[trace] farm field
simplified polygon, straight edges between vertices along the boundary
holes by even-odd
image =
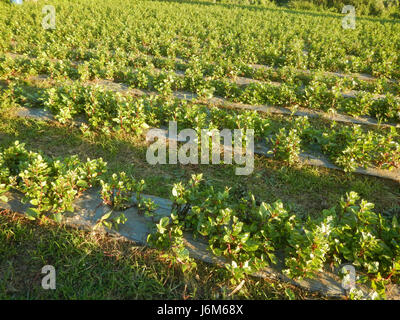
[[[0,298],[5,299],[133,299],[325,299],[333,297],[284,281],[253,276],[268,267],[278,266],[281,273],[296,281],[318,278],[321,273],[339,274],[340,266],[353,264],[359,276],[356,288],[335,299],[399,299],[400,248],[400,24],[398,20],[356,17],[356,29],[343,29],[341,14],[304,12],[271,5],[258,6],[194,1],[53,0],[49,3],[39,0],[18,5],[0,1],[0,210],[0,272],[5,275],[0,283]],[[238,164],[150,163],[148,133],[155,127],[165,133],[169,147],[175,143],[171,135],[170,122],[176,123],[178,131],[189,128],[198,134],[205,130],[254,131],[254,163],[249,174],[237,175]],[[61,257],[60,244],[74,267],[63,275],[75,279],[82,263],[95,266],[82,291],[66,281],[54,297],[32,288],[37,281],[32,267],[28,284],[16,275],[18,261],[51,261],[57,270],[62,270],[68,259]],[[95,189],[108,211],[95,225],[100,234],[78,231],[65,225],[67,213],[74,211],[74,203]],[[151,222],[152,232],[143,244],[131,244],[112,235],[130,219],[130,208]],[[208,254],[224,259],[223,265],[215,266],[192,256],[187,248],[186,235],[206,244]],[[170,216],[158,217],[155,202],[144,194],[171,200]],[[55,9],[56,29],[44,29],[42,7],[50,4]],[[7,207],[14,194],[19,194],[30,207],[23,216]],[[115,289],[133,274],[142,274],[134,284]],[[113,261],[118,261],[116,269],[122,280],[109,277]],[[6,279],[17,279],[15,284],[7,285]],[[247,139],[239,148],[252,146]],[[43,250],[42,240],[53,249]]]

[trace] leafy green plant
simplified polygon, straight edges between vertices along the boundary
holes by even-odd
[[[61,214],[66,211],[73,211],[73,201],[80,193],[96,184],[99,178],[105,171],[106,164],[102,159],[81,161],[75,156],[63,159],[51,159],[40,154],[26,150],[24,145],[16,141],[13,146],[9,147],[0,153],[0,161],[2,168],[0,176],[0,180],[7,188],[11,187],[16,189],[24,194],[24,201],[29,202],[33,207],[29,208],[27,212],[28,216],[32,219],[38,218],[43,214],[48,214],[58,221],[61,221]]]
[[[172,192],[173,206],[172,219],[177,227],[176,231],[180,237],[183,231],[192,232],[193,236],[207,241],[211,252],[226,259],[226,269],[233,283],[238,283],[248,275],[260,270],[266,266],[277,263],[277,257],[284,253],[285,273],[292,278],[310,278],[319,272],[323,272],[328,264],[338,266],[345,262],[353,265],[368,276],[361,281],[367,281],[379,297],[384,297],[384,286],[399,275],[399,225],[395,217],[391,222],[372,211],[373,205],[363,200],[358,204],[359,196],[352,191],[341,201],[339,209],[333,208],[324,210],[319,218],[303,220],[288,212],[280,201],[270,204],[263,203],[259,205],[252,194],[242,196],[239,200],[229,193],[229,189],[217,192],[213,187],[204,185],[201,176],[194,176],[185,184],[181,183],[175,184]],[[155,246],[165,249],[172,243],[172,237],[165,235],[171,223],[168,218],[163,218],[158,225],[159,234],[149,237]]]
[[[145,184],[144,180],[138,181],[132,177],[127,176],[125,172],[113,173],[108,183],[101,179],[100,182],[102,187],[101,194],[103,201],[103,203],[118,211],[127,209],[135,205],[138,209],[139,213],[143,213],[147,216],[152,216],[154,211],[156,210],[156,206],[151,199],[145,199],[142,197],[142,193],[145,188]],[[135,201],[133,198],[135,195]]]
[[[109,212],[103,215],[98,221],[93,228],[95,230],[99,228],[100,226],[104,226],[108,228],[109,229],[114,229],[118,231],[119,230],[119,226],[120,224],[124,224],[127,220],[126,216],[122,213],[121,213],[117,216],[110,219],[112,215],[113,211],[109,211]]]
[[[121,172],[117,174],[115,172],[108,183],[103,180],[100,181],[102,187],[101,194],[103,201],[103,203],[112,207],[117,210],[124,210],[134,205],[133,204],[132,196],[136,192],[137,184],[136,180],[131,177],[128,177],[125,172]]]
[[[270,141],[273,146],[273,150],[269,151],[275,158],[286,161],[288,164],[293,165],[299,161],[299,157],[301,144],[301,140],[298,134],[296,129],[292,129],[288,130],[285,128],[281,128],[274,138],[271,138]]]
[[[395,128],[391,128],[387,133],[383,134],[372,131],[364,132],[361,126],[357,125],[350,127],[345,126],[339,127],[333,123],[331,132],[318,133],[314,135],[322,147],[322,150],[329,154],[334,159],[336,163],[347,171],[353,171],[358,167],[366,167],[372,164],[385,169],[390,169],[398,167],[400,162],[400,145],[396,140],[398,134]]]
[[[196,269],[197,265],[194,260],[195,259],[190,258],[188,249],[185,247],[183,237],[182,224],[179,220],[177,215],[171,214],[171,218],[167,217],[162,217],[156,226],[157,230],[149,235],[147,239],[148,243],[160,249],[164,249],[167,252],[161,256],[172,264],[181,266],[181,268],[183,273]]]

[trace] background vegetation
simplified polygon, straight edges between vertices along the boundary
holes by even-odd
[[[325,10],[338,13],[341,13],[343,6],[348,5],[353,5],[356,9],[356,14],[361,15],[385,17],[396,18],[396,19],[400,18],[400,0],[214,0],[216,2],[234,4],[251,5],[274,6],[276,5],[281,6],[286,6],[290,8],[316,11]]]

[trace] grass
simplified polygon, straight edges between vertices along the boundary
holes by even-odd
[[[19,214],[3,210],[0,214],[0,299],[287,299],[291,298],[302,299],[322,298],[317,295],[306,292],[290,285],[271,281],[248,278],[243,288],[236,294],[229,296],[233,289],[219,268],[198,262],[197,274],[184,275],[181,271],[162,260],[160,251],[136,246],[133,242],[96,233],[90,233],[54,223],[48,220],[33,222]],[[40,283],[45,275],[40,271],[44,265],[54,265],[56,272],[56,290],[44,290]]]

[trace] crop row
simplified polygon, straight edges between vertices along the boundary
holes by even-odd
[[[292,278],[312,278],[316,272],[322,272],[325,265],[338,267],[343,263],[350,263],[369,275],[361,277],[362,282],[370,283],[382,298],[385,293],[385,285],[392,281],[397,282],[400,269],[398,236],[397,232],[399,225],[396,218],[386,218],[373,211],[374,205],[362,199],[353,191],[345,195],[337,206],[322,212],[317,219],[301,219],[286,209],[281,201],[269,204],[258,201],[251,193],[243,193],[237,189],[217,190],[203,182],[201,175],[194,176],[186,183],[176,183],[172,190],[173,208],[171,218],[163,217],[157,225],[157,232],[149,236],[149,241],[164,249],[168,249],[182,261],[189,262],[182,248],[182,233],[189,232],[201,239],[206,239],[210,251],[217,256],[225,257],[228,262],[225,266],[234,283],[238,282],[248,274],[252,274],[267,266],[276,264],[283,254],[285,268],[283,272]]]
[[[196,69],[201,71],[204,77],[216,79],[225,78],[234,79],[237,77],[246,77],[248,81],[266,81],[291,82],[302,83],[304,86],[315,80],[323,81],[331,88],[335,86],[340,86],[343,90],[350,91],[365,91],[377,94],[389,93],[395,95],[400,95],[400,86],[398,82],[385,78],[375,78],[360,74],[345,74],[321,71],[299,70],[292,66],[272,67],[263,65],[251,64],[240,61],[233,63],[230,61],[226,61],[219,63],[205,61],[200,57],[196,57],[192,59],[186,60],[178,58],[150,55],[147,51],[143,52],[114,52],[105,58],[94,51],[90,50],[90,54],[86,54],[84,58],[75,59],[67,58],[62,60],[52,57],[48,57],[47,54],[41,54],[35,58],[51,60],[53,62],[60,61],[69,62],[73,65],[86,64],[90,70],[94,70],[92,76],[98,76],[95,70],[101,67],[111,77],[119,72],[119,68],[151,66],[165,70],[176,70],[183,71],[196,65]],[[6,56],[25,57],[20,54],[10,53],[6,53]]]
[[[230,280],[235,284],[243,278],[278,262],[278,256],[284,252],[285,273],[290,277],[298,279],[313,277],[315,273],[323,271],[326,264],[339,267],[341,263],[351,263],[366,275],[361,277],[360,281],[371,285],[374,290],[372,298],[385,298],[385,285],[398,282],[400,269],[400,227],[396,217],[390,219],[373,211],[374,205],[360,198],[354,191],[342,198],[338,206],[324,211],[314,220],[304,220],[288,210],[280,200],[270,204],[258,201],[251,193],[244,193],[238,189],[217,189],[204,182],[201,175],[193,176],[189,181],[176,183],[171,190],[172,210],[170,217],[162,217],[148,238],[149,244],[168,251],[165,256],[181,266],[185,273],[197,267],[184,245],[183,232],[189,232],[207,241],[209,251],[218,256],[222,256],[227,260],[225,267]],[[145,186],[145,181],[138,181],[122,172],[112,174],[111,178],[106,178],[107,164],[101,159],[82,161],[76,156],[64,158],[50,158],[41,153],[27,150],[24,145],[17,142],[0,152],[0,201],[7,202],[7,191],[14,189],[20,191],[32,206],[26,213],[30,219],[41,219],[45,216],[62,222],[64,212],[74,212],[73,201],[87,189],[101,186],[101,199],[111,209],[98,222],[111,229],[128,220],[123,210],[135,205],[140,213],[154,216],[155,206],[151,200],[146,200],[141,196]],[[360,292],[352,291],[350,297],[359,298]],[[111,220],[111,211],[120,215]]]
[[[112,78],[136,88],[155,90],[165,95],[177,90],[184,90],[196,93],[200,96],[209,98],[215,95],[226,98],[231,101],[254,105],[261,104],[289,107],[295,106],[325,111],[335,110],[354,116],[360,116],[364,115],[371,116],[380,120],[398,122],[400,118],[400,99],[389,92],[384,97],[376,98],[374,94],[362,91],[356,93],[354,97],[345,95],[347,79],[343,79],[339,82],[331,82],[323,77],[316,77],[306,85],[302,81],[292,78],[288,75],[284,83],[252,82],[243,86],[228,78],[218,78],[206,75],[199,64],[195,63],[186,66],[185,72],[179,73],[173,71],[155,69],[150,60],[140,56],[126,65],[115,65],[110,69],[103,65],[84,63],[77,66],[70,63],[53,62],[46,59],[15,59],[4,58],[4,63],[0,69],[1,76],[5,79],[13,79],[29,74],[38,74],[43,73],[48,74],[53,78],[61,78],[65,77],[86,81],[98,78]]]
[[[267,142],[273,151],[273,155],[278,159],[284,160],[291,164],[295,164],[302,149],[321,152],[329,157],[334,163],[348,171],[353,171],[358,167],[367,167],[374,166],[384,169],[398,168],[400,164],[400,147],[397,130],[393,127],[374,130],[368,130],[358,126],[345,126],[334,123],[327,125],[315,122],[311,123],[306,117],[276,119],[254,111],[242,111],[195,104],[165,96],[156,96],[138,98],[130,95],[124,95],[96,86],[85,86],[77,84],[39,90],[35,94],[20,87],[11,86],[2,92],[3,105],[22,105],[30,107],[45,107],[50,110],[61,123],[67,123],[82,116],[86,118],[86,123],[81,124],[81,131],[89,135],[93,132],[102,132],[108,134],[116,131],[125,134],[142,135],[148,127],[167,126],[169,121],[177,121],[179,128],[208,129],[254,129],[256,138]]]
[[[303,15],[282,10],[255,10],[243,8],[228,8],[217,6],[211,10],[206,6],[200,6],[194,3],[182,3],[178,4],[156,1],[139,1],[128,3],[121,0],[111,2],[105,1],[66,1],[54,0],[57,17],[57,28],[53,30],[44,30],[41,26],[42,18],[41,7],[34,4],[27,4],[21,7],[11,7],[0,3],[1,29],[6,31],[0,36],[0,50],[62,59],[85,60],[94,57],[100,61],[111,60],[112,56],[142,53],[173,58],[180,57],[184,59],[212,62],[218,65],[229,65],[233,68],[238,63],[268,65],[274,67],[290,66],[299,69],[367,73],[377,76],[384,76],[399,79],[399,23],[380,23],[363,19],[358,21],[356,30],[346,30],[342,29],[340,16],[335,17]]]

